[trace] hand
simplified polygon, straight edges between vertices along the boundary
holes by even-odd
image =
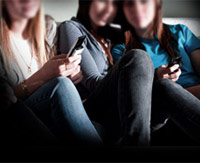
[[[159,79],[170,79],[175,82],[178,80],[180,75],[181,75],[181,71],[178,64],[174,64],[176,65],[171,66],[173,67],[167,68],[168,65],[163,65],[158,68],[157,69],[157,74]]]
[[[62,76],[63,77],[69,77],[72,81],[76,83],[81,81],[82,77],[81,74],[82,74],[80,69],[81,55],[75,54],[73,56],[66,58],[66,54],[63,54],[56,56],[51,59],[39,70],[41,74],[41,77],[46,81],[50,80],[56,77]]]
[[[80,65],[79,65],[81,61],[81,55],[75,54],[74,56],[73,54],[71,58],[70,56],[68,61],[70,62],[66,63],[67,70],[68,69],[72,68],[71,69],[70,74],[67,76],[70,78],[74,84],[77,84],[82,80],[83,76]]]
[[[83,78],[83,75],[81,69],[80,72],[73,77],[69,77],[75,85],[81,82]]]
[[[65,63],[69,62],[68,61],[68,57],[67,59],[65,54],[61,54],[61,55],[56,56],[51,59],[46,63],[45,63],[43,67],[39,70],[41,78],[46,82],[47,81],[52,79],[56,77],[63,76],[63,77],[67,75],[66,67]]]

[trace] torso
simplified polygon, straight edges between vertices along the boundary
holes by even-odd
[[[21,72],[24,77],[24,79],[26,79],[33,75],[34,73],[40,69],[40,66],[38,61],[36,57],[33,53],[31,47],[31,45],[29,39],[25,40],[20,39],[15,36],[14,35],[11,31],[10,33],[10,38],[11,46],[13,51],[14,57],[18,64],[19,68]]]
[[[197,49],[200,48],[200,40],[192,34],[192,33],[186,26],[182,25],[169,25],[169,28],[172,33],[173,37],[177,40],[178,44],[178,51],[177,53],[182,56],[182,66],[180,67],[182,72],[177,83],[183,86],[184,87],[188,87],[196,85],[200,85],[200,79],[195,72],[194,68],[193,67],[189,56],[192,51]],[[141,43],[143,44],[147,52],[151,57],[154,65],[154,68],[157,68],[161,66],[169,63],[170,57],[166,51],[161,47],[159,42],[157,38],[156,37],[153,39],[144,39],[140,38]],[[121,45],[116,45],[120,47],[120,48],[125,50],[125,45],[123,44]]]

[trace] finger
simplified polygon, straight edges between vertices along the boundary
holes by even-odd
[[[177,78],[175,78],[176,80],[176,82],[179,78],[181,74],[181,70],[179,69],[177,73],[175,74],[177,74]]]
[[[66,72],[65,65],[62,65],[58,67],[57,70],[57,76],[65,76],[65,70]]]
[[[181,72],[180,67],[178,71],[179,72],[177,72],[179,76],[181,75],[182,71]]]
[[[69,78],[73,79],[71,78],[73,78],[80,73],[81,69],[80,71],[80,66],[78,66],[78,67],[74,69],[74,70],[69,76]]]
[[[78,66],[79,66],[79,65],[81,61],[82,60],[77,60],[71,63],[67,63],[66,65],[66,69],[70,69],[75,68]]]
[[[73,69],[72,71],[72,69],[68,70],[63,71],[62,75],[63,77],[67,77],[72,74]]]
[[[83,75],[81,70],[80,72],[76,74],[71,78],[69,78],[73,81],[75,81],[79,79],[79,78],[83,78]]]
[[[163,74],[168,74],[167,65],[161,65],[158,69],[158,70],[161,76]]]
[[[172,73],[176,70],[179,69],[179,65],[177,64],[176,64],[171,67],[165,70],[169,71],[168,72],[168,73]]]
[[[58,66],[63,65],[64,65],[68,64],[68,60],[65,56],[65,58],[59,59],[56,60]]]
[[[80,65],[78,69],[77,67],[75,68],[69,69],[65,69],[65,71],[63,73],[65,77],[67,77],[71,78],[77,74],[80,70]]]
[[[78,74],[71,79],[74,84],[77,84],[82,81],[83,77],[82,71],[81,70]]]
[[[176,79],[170,79],[174,82],[176,82],[178,80]]]
[[[170,79],[170,78],[169,74],[164,74],[163,77],[163,79]]]
[[[178,77],[176,73],[175,74],[171,74],[169,75],[169,79],[176,79]]]
[[[70,63],[71,63],[77,60],[81,60],[81,55],[77,55],[73,56],[66,58],[68,59],[67,62]]]
[[[83,52],[84,48],[80,48],[82,49],[76,50],[75,51],[72,56],[74,56],[79,55]]]
[[[52,60],[54,60],[66,58],[66,54],[59,54],[61,55],[57,55],[52,58]]]
[[[83,78],[82,76],[81,78],[79,78],[76,80],[72,81],[75,85],[81,82]]]

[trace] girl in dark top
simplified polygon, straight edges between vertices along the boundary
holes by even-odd
[[[110,36],[118,36],[118,31],[116,34],[109,26],[115,16],[117,9],[116,5],[117,1],[113,0],[91,0],[89,1],[79,0],[79,7],[77,17],[62,23],[59,29],[59,34],[58,38],[59,42],[58,48],[61,53],[67,53],[71,47],[73,43],[79,36],[86,35],[86,40],[84,43],[84,50],[82,54],[81,68],[83,72],[83,79],[77,87],[82,97],[85,101],[84,105],[90,117],[96,121],[100,122],[106,128],[106,137],[105,141],[112,144],[119,143],[125,145],[149,145],[150,141],[151,127],[160,124],[163,119],[165,120],[169,113],[162,108],[158,111],[156,116],[159,115],[158,120],[152,123],[151,116],[152,88],[154,76],[154,71],[153,64],[148,54],[142,50],[133,50],[127,51],[120,61],[113,65],[113,60],[110,54],[112,43],[117,38],[113,38]],[[159,101],[169,107],[175,106],[171,111],[172,115],[179,117],[178,123],[184,128],[189,125],[187,120],[183,120],[184,114],[176,114],[178,110],[182,108],[182,105],[176,105],[185,100],[183,100],[182,94],[187,94],[171,81],[165,79],[156,81],[154,89],[157,94],[159,100],[168,98],[164,102]],[[186,130],[197,140],[200,138],[200,134],[196,134],[196,131],[200,129],[199,124],[191,131],[189,126]],[[173,95],[169,98],[169,94],[159,94],[159,91],[166,92],[166,89],[169,89]],[[194,115],[199,117],[200,113]],[[198,124],[200,120],[197,117]],[[185,107],[189,107],[190,103]]]
[[[86,40],[84,44],[84,50],[82,53],[82,59],[81,68],[83,72],[83,79],[80,85],[77,86],[80,94],[84,100],[86,99],[85,105],[88,113],[91,118],[99,122],[105,126],[107,136],[105,141],[109,143],[116,143],[122,139],[122,144],[143,145],[148,145],[150,141],[150,121],[151,99],[153,76],[153,66],[149,56],[144,53],[146,52],[139,50],[135,50],[131,51],[123,58],[119,64],[113,66],[112,58],[110,52],[112,35],[114,35],[108,23],[112,21],[117,10],[116,1],[112,0],[99,0],[85,1],[79,0],[79,9],[77,14],[77,18],[72,18],[72,20],[62,23],[59,29],[58,43],[59,42],[58,48],[61,53],[67,53],[78,36],[86,35]],[[148,66],[148,69],[144,69],[143,65]]]

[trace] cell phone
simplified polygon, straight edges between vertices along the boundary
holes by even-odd
[[[168,68],[172,67],[173,65],[177,64],[181,65],[182,62],[181,61],[182,57],[180,56],[175,57],[171,58],[171,59],[167,67]]]
[[[86,37],[85,35],[78,37],[72,46],[67,55],[67,57],[69,57],[73,55],[75,51],[79,51],[82,52],[83,48],[83,46],[82,45]]]

